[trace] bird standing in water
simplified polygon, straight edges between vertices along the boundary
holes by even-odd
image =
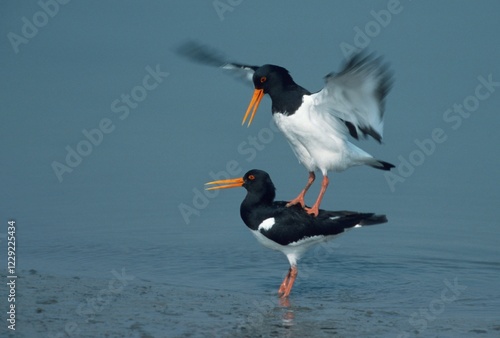
[[[283,298],[289,296],[298,272],[297,263],[303,254],[313,245],[330,240],[347,230],[357,227],[388,222],[385,215],[376,215],[372,213],[362,213],[347,211],[333,211],[319,210],[317,217],[311,217],[302,207],[296,206],[286,207],[287,202],[281,201],[275,201],[275,187],[270,177],[265,171],[253,169],[240,178],[213,181],[206,184],[211,186],[208,190],[243,187],[247,190],[247,194],[240,206],[240,214],[243,221],[260,243],[269,248],[280,251],[285,254],[290,264],[290,268],[278,291],[279,296]]]

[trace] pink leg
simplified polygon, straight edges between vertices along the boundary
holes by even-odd
[[[306,193],[314,181],[315,179],[315,173],[311,171],[309,174],[308,181],[304,189],[300,192],[298,196],[286,204],[287,208],[288,207],[295,205],[299,203],[303,207],[305,207],[305,203],[304,198]]]
[[[278,289],[278,294],[281,296],[285,292],[287,285],[288,285],[291,274],[291,267],[288,272],[280,286],[279,291]]]
[[[308,209],[307,207],[306,210],[307,212],[312,215],[317,216],[319,212],[319,207],[321,203],[323,197],[328,186],[329,182],[328,176],[324,175],[323,178],[321,186],[320,192],[316,201],[312,207]]]
[[[297,275],[298,274],[298,270],[296,266],[292,266],[290,269],[288,274],[285,280],[287,280],[287,282],[282,294],[281,294],[280,298],[284,298],[289,296]],[[280,290],[281,292],[281,288],[280,286]]]

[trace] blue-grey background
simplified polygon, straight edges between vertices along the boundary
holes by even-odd
[[[240,176],[253,167],[265,170],[273,177],[280,200],[293,198],[304,185],[308,174],[296,159],[282,135],[271,130],[270,98],[265,97],[250,129],[240,125],[253,89],[218,69],[194,64],[174,54],[176,46],[191,38],[220,50],[231,60],[252,64],[274,63],[288,68],[296,81],[313,92],[322,89],[324,74],[339,70],[345,58],[342,46],[366,43],[369,50],[385,57],[395,74],[395,83],[387,99],[383,145],[364,140],[357,144],[378,158],[397,164],[391,185],[383,172],[364,167],[330,175],[331,183],[321,207],[386,213],[390,223],[350,233],[336,241],[335,253],[316,261],[305,283],[298,283],[291,297],[320,288],[318,298],[334,289],[372,287],[371,295],[380,294],[379,282],[388,298],[410,297],[397,311],[402,329],[414,330],[407,319],[441,292],[443,281],[457,279],[468,287],[463,297],[472,301],[468,307],[447,303],[442,316],[458,311],[456,322],[489,332],[499,317],[499,224],[497,215],[500,199],[498,182],[500,107],[500,20],[500,4],[496,1],[315,1],[303,2],[271,1],[71,1],[66,4],[40,1],[4,1],[0,6],[0,101],[0,188],[0,237],[4,257],[7,220],[16,219],[18,269],[34,269],[55,275],[109,278],[109,270],[125,268],[136,276],[174,284],[246,292],[257,298],[264,293],[273,294],[288,266],[283,256],[260,247],[245,229],[238,212],[244,190],[233,190],[203,195],[203,184],[222,171]],[[82,131],[98,128],[103,119],[113,126],[74,169],[58,178],[53,168],[54,161],[66,165],[67,147],[74,149],[86,138]],[[350,261],[394,264],[402,269],[371,275],[364,268],[349,270]],[[146,94],[126,116],[112,108],[114,102],[133,92]],[[140,90],[149,68],[167,73],[153,90]],[[416,144],[430,138],[439,132],[441,143],[433,142],[425,155]],[[363,284],[330,286],[332,282],[348,278]],[[23,30],[32,36],[15,46],[12,35],[23,36]],[[307,202],[315,201],[319,183],[307,194]],[[468,106],[463,116],[453,110],[455,104]],[[39,26],[34,33],[23,26],[35,20]],[[497,84],[478,90],[482,78]],[[412,169],[401,164],[402,160],[413,161]],[[343,265],[345,275],[337,271]],[[384,308],[384,301],[374,303]]]

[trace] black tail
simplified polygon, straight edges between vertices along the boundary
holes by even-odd
[[[347,221],[347,220],[351,221],[351,225],[346,227],[348,228],[358,224],[362,226],[366,226],[380,224],[388,222],[387,217],[383,215],[371,213],[362,213],[350,211],[335,211],[323,210],[321,209],[319,214],[317,217],[320,219],[326,219],[328,218],[334,221],[337,220]]]
[[[363,226],[373,225],[378,224],[380,224],[388,222],[387,218],[385,215],[381,215],[373,214],[373,215],[369,217],[362,220],[359,224]]]
[[[384,161],[376,160],[374,162],[367,164],[374,168],[387,171],[394,167],[396,167],[392,164]]]

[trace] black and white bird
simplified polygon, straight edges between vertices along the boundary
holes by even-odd
[[[280,298],[288,297],[298,273],[297,262],[306,251],[313,245],[330,240],[347,230],[357,227],[388,222],[385,215],[376,215],[372,213],[362,213],[347,211],[333,211],[319,210],[318,217],[312,217],[300,206],[287,207],[285,201],[275,201],[275,187],[270,177],[265,171],[254,169],[249,171],[241,178],[212,181],[206,185],[214,185],[206,189],[210,190],[238,187],[243,187],[247,190],[247,194],[240,206],[240,214],[243,221],[260,243],[269,248],[280,251],[285,254],[290,264],[290,268],[278,291]]]
[[[244,116],[242,124],[248,120],[248,127],[252,122],[259,104],[265,94],[269,94],[272,101],[272,116],[279,130],[284,134],[300,163],[304,165],[309,173],[307,184],[297,197],[289,202],[288,206],[299,204],[305,208],[304,196],[315,179],[315,171],[319,170],[323,176],[320,192],[318,198],[311,208],[307,208],[308,213],[317,216],[322,199],[329,183],[328,171],[339,172],[353,166],[366,165],[383,170],[389,170],[395,165],[378,160],[349,141],[348,134],[357,139],[361,136],[370,136],[380,143],[382,139],[385,98],[391,87],[391,74],[381,60],[370,55],[357,54],[348,61],[341,72],[337,74],[331,73],[327,75],[325,87],[316,93],[312,93],[294,82],[287,69],[275,65],[251,66],[227,61],[218,53],[198,43],[190,41],[184,44],[177,50],[180,54],[194,61],[234,71],[253,83],[255,89],[252,99]]]

